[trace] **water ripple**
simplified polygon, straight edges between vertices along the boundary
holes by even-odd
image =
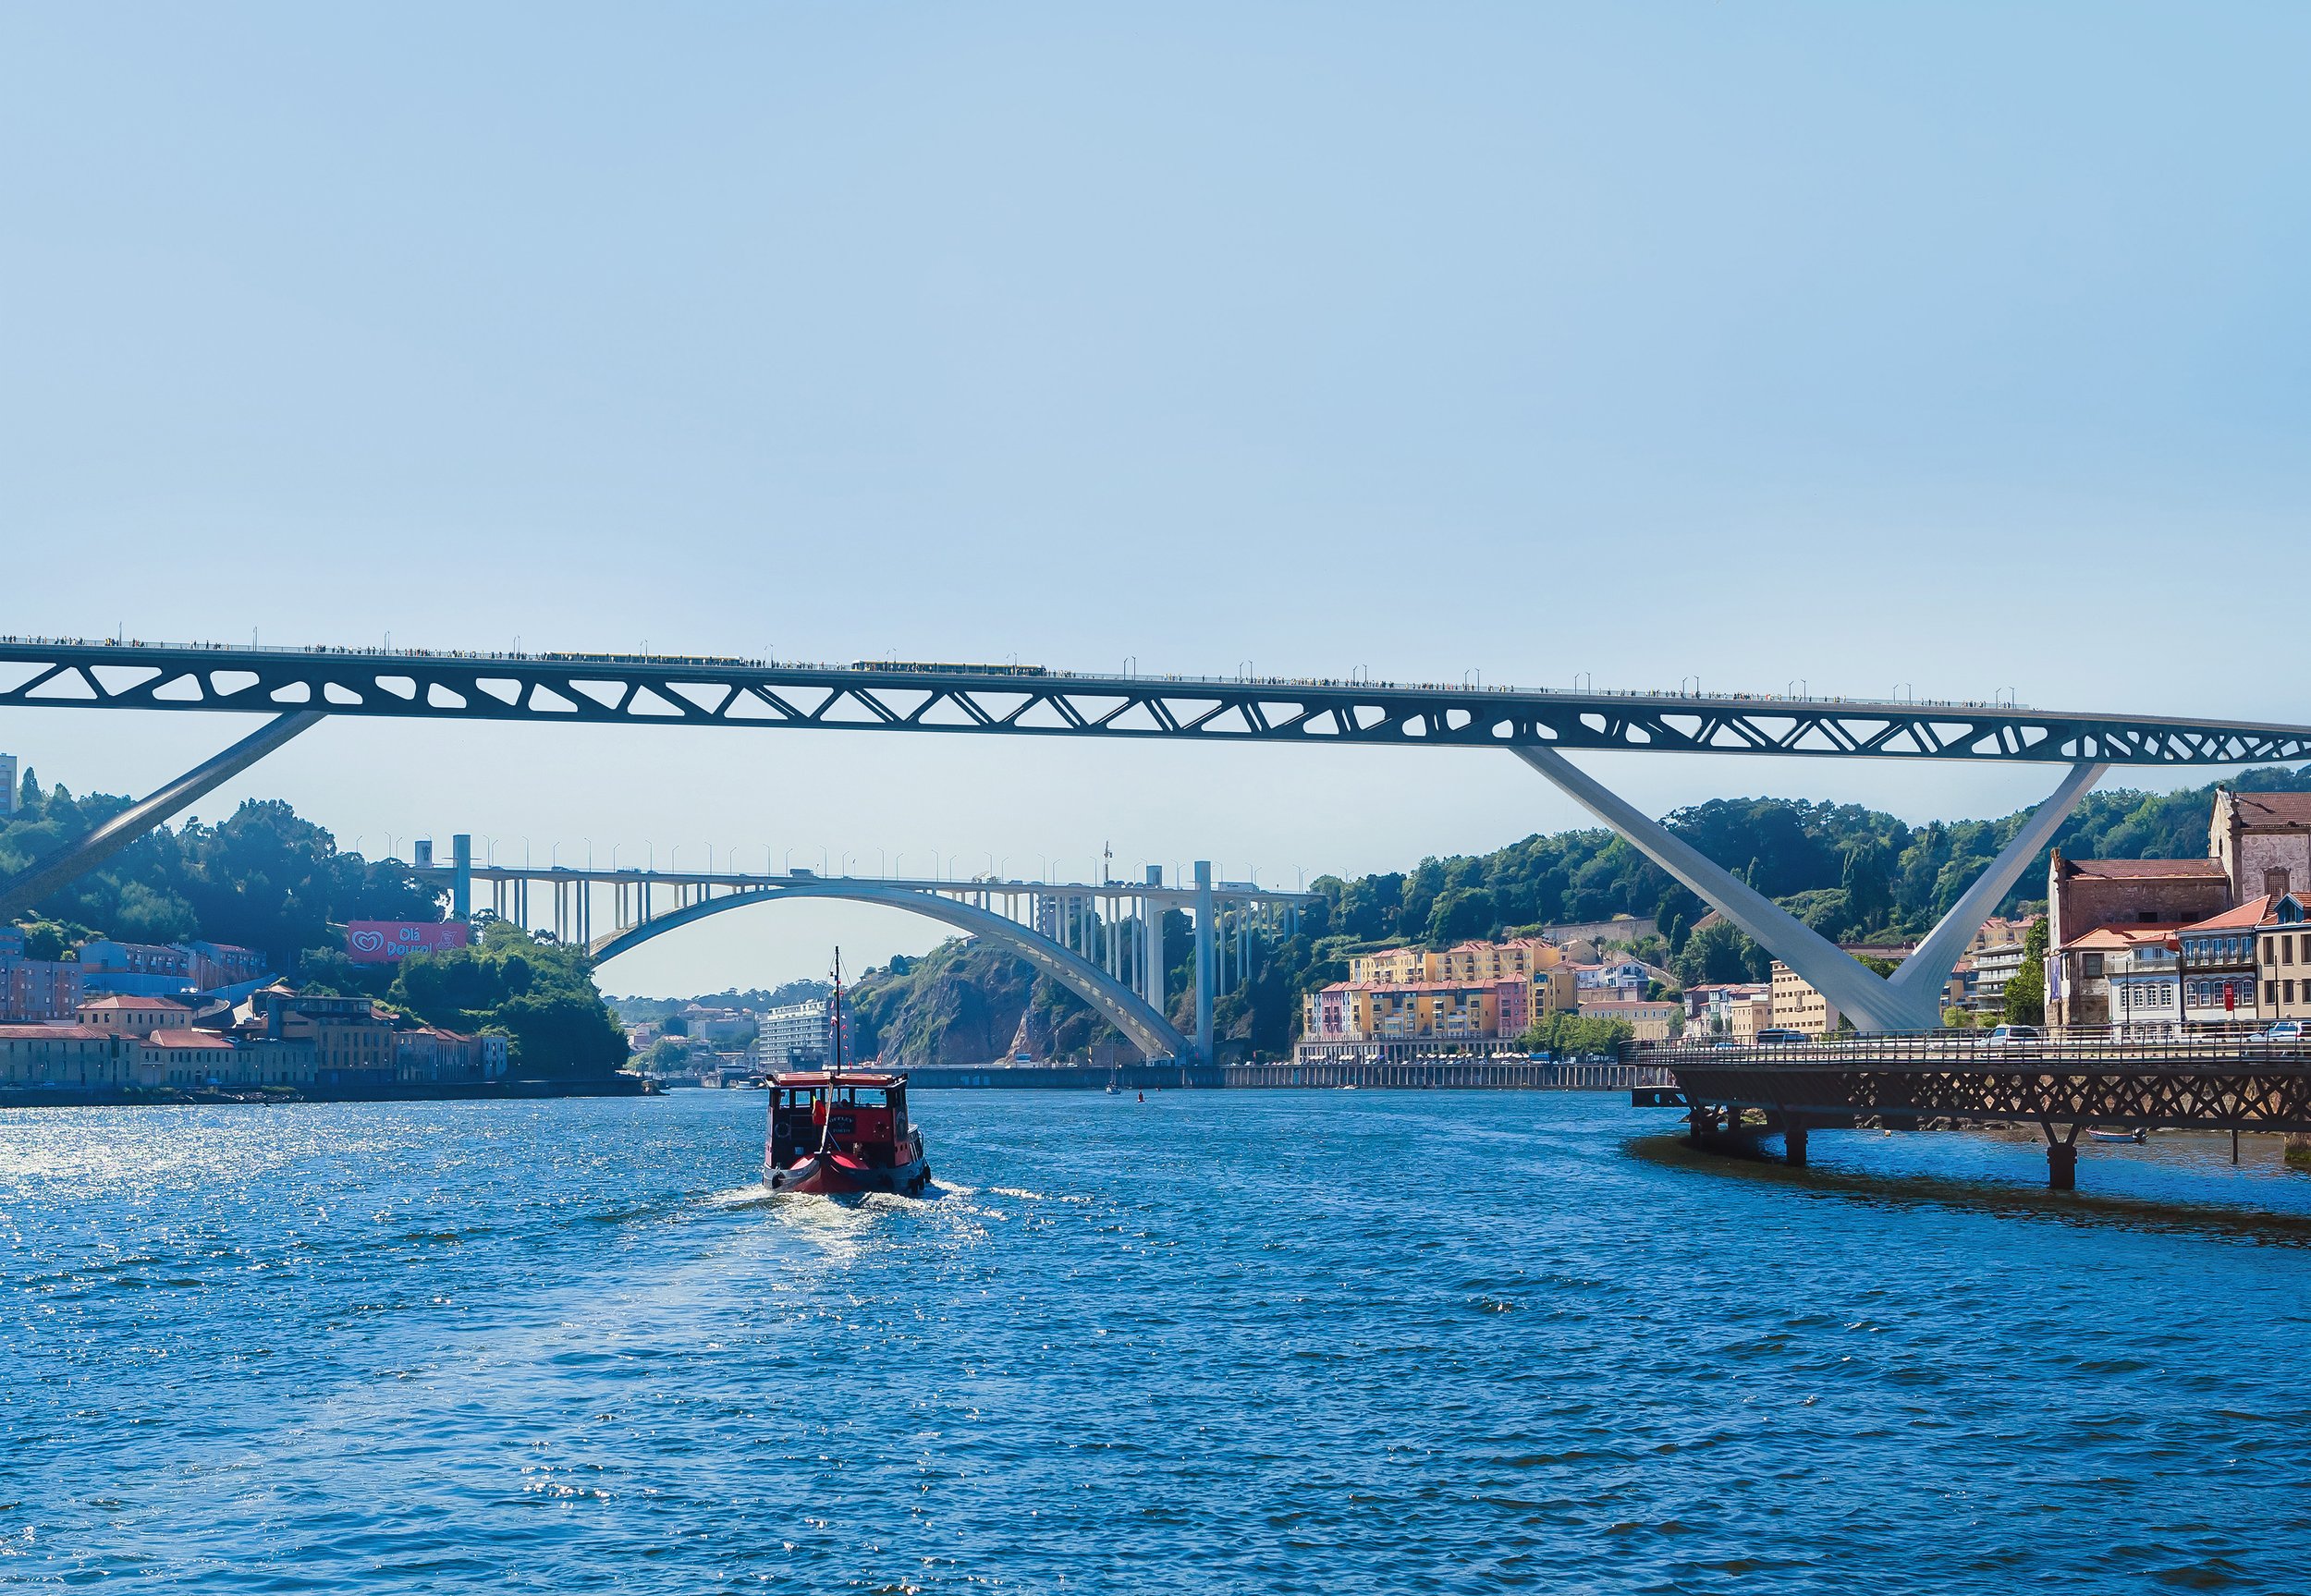
[[[0,1345],[18,1377],[0,1389],[0,1584],[181,1590],[888,1590],[1803,1592],[1857,1584],[1952,1591],[2297,1590],[2311,1495],[2299,1350],[2311,1313],[2311,1180],[2267,1163],[2236,1175],[2193,1143],[2089,1150],[2076,1201],[2044,1197],[2032,1148],[1978,1138],[1816,1139],[1812,1171],[1694,1160],[1611,1098],[1508,1094],[1163,1094],[1143,1105],[1062,1094],[925,1094],[918,1107],[946,1180],[925,1198],[843,1205],[761,1188],[758,1102],[699,1092],[657,1102],[37,1111],[0,1116]]]

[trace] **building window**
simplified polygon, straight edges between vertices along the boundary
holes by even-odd
[[[2265,981],[2265,1001],[2267,1005],[2275,1006],[2277,987],[2275,981]]]

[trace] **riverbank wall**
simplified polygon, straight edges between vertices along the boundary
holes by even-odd
[[[1112,1084],[1119,1090],[1288,1089],[1625,1090],[1639,1087],[1671,1085],[1669,1073],[1608,1060],[1530,1061],[1449,1055],[1424,1059],[1380,1062],[1339,1060],[1222,1065],[1134,1064],[1108,1068],[1085,1065],[918,1067],[908,1072],[909,1085],[915,1090],[1103,1090]]]
[[[0,1088],[0,1109],[86,1106],[176,1106],[229,1103],[466,1102],[515,1101],[555,1098],[651,1095],[654,1089],[637,1075],[578,1079],[510,1079],[482,1083],[431,1083],[353,1090],[283,1088],[188,1090],[175,1088],[128,1088],[96,1090],[53,1086]]]

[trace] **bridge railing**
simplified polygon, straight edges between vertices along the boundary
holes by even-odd
[[[578,665],[730,668],[874,676],[879,673],[984,676],[991,682],[1016,679],[1094,683],[1126,681],[1197,687],[1361,689],[1597,700],[1779,703],[1914,710],[1923,708],[1971,711],[2029,711],[2033,707],[2006,697],[1988,701],[1915,698],[1879,699],[1748,690],[1723,691],[1647,688],[1578,688],[1301,676],[1216,675],[1126,671],[1112,676],[1045,667],[894,665],[872,662],[806,662],[761,657],[330,645],[191,642],[0,634],[0,646],[294,656]]]

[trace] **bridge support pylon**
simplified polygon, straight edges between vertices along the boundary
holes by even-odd
[[[297,710],[279,715],[254,733],[57,850],[39,859],[10,879],[0,881],[0,920],[24,910],[41,898],[109,859],[226,781],[326,717],[323,710]]]
[[[1726,917],[1805,981],[1862,1031],[1924,1031],[1939,1027],[1944,988],[1964,945],[2108,766],[2095,761],[2073,764],[2052,794],[2031,812],[2017,833],[1890,978],[1878,975],[1672,832],[1605,787],[1552,748],[1517,748],[1517,756]]]

